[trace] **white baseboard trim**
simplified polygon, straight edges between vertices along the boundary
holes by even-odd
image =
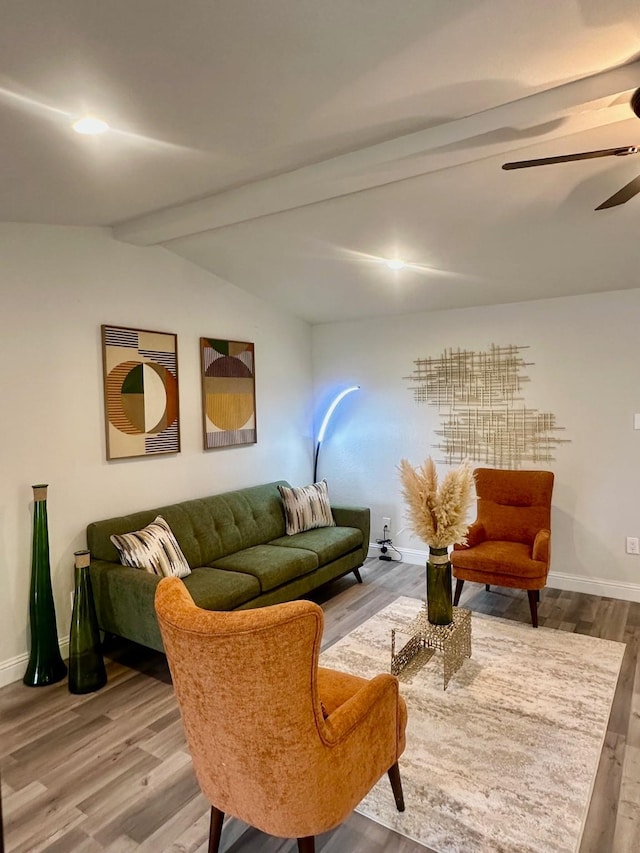
[[[406,548],[397,548],[394,546],[387,550],[393,561],[400,562],[399,557],[396,551],[400,553],[403,562],[418,565],[426,565],[428,553],[429,552]],[[381,545],[374,543],[369,543],[368,560],[379,557],[381,549]]]
[[[29,660],[29,654],[25,653],[0,663],[0,688],[16,681],[20,681],[23,677]],[[64,660],[67,660],[69,651],[69,636],[63,638],[59,638],[59,645],[61,654]]]
[[[556,589],[581,592],[598,596],[625,600],[635,602],[640,602],[640,585],[628,582],[607,580],[603,578],[587,578],[566,573],[551,571],[548,577],[547,586]]]
[[[618,599],[635,602],[640,602],[640,584],[599,578],[591,578],[563,572],[551,571],[548,576],[547,586],[551,588],[584,593],[598,596]],[[398,548],[404,562],[417,565],[425,565],[428,557],[428,552],[424,550],[405,548]],[[369,549],[369,557],[377,556],[381,546],[376,543],[371,543]]]

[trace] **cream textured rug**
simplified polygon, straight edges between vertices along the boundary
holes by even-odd
[[[614,642],[473,614],[472,621],[472,659],[466,660],[443,692],[442,655],[438,652],[409,683],[400,682],[409,710],[406,750],[400,762],[407,811],[397,813],[386,774],[359,807],[357,811],[441,853],[574,853],[579,847],[625,646]],[[400,598],[321,654],[321,664],[368,677],[390,669],[390,629],[410,620],[422,606],[416,599]]]

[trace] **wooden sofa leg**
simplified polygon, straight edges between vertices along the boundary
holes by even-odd
[[[405,806],[401,780],[398,763],[396,762],[388,771],[388,777],[390,781],[396,804],[398,811],[404,812]]]
[[[315,841],[314,836],[308,836],[308,837],[297,838],[298,845],[298,849],[299,853],[315,853]]]
[[[116,635],[106,631],[102,633],[101,649],[103,652],[107,651],[114,645],[116,640]]]
[[[218,853],[219,848],[224,817],[224,813],[212,805],[211,810],[210,829],[209,838],[208,853]]]
[[[485,589],[488,593],[490,590],[490,584],[485,584]]]
[[[464,581],[458,578],[456,581],[456,586],[454,596],[454,606],[458,605],[461,594],[464,585]]]
[[[531,614],[532,626],[537,629],[538,626],[538,616],[537,612],[538,592],[537,590],[527,590],[528,594],[530,610]]]
[[[353,571],[358,583],[362,584],[363,582],[359,571],[359,567],[353,570]]]

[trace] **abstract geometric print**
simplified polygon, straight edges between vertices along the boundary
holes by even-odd
[[[178,393],[177,339],[175,334],[139,330],[102,325],[107,451],[107,459],[112,459],[180,452]]]
[[[254,347],[253,343],[230,341],[211,338],[201,338],[201,355],[204,449],[210,449],[256,443],[255,380]]]

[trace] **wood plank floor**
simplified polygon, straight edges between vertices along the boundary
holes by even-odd
[[[64,683],[45,688],[28,688],[17,682],[0,690],[0,757],[6,853],[86,853],[142,851],[148,853],[206,853],[209,808],[198,789],[186,749],[164,656],[128,643],[112,648],[107,659],[109,682],[99,693],[72,697]],[[626,642],[627,646],[580,853],[639,853],[640,841],[640,604],[548,589],[542,593],[540,625]],[[424,594],[424,567],[370,560],[362,569],[363,585],[356,584],[353,575],[338,581],[313,596],[325,610],[325,648],[400,595],[420,597]],[[318,838],[317,849],[323,853],[382,853],[416,853],[427,849],[355,813],[339,828]],[[530,619],[525,593],[466,584],[461,603],[477,611],[528,623]],[[267,837],[233,820],[224,826],[223,847],[231,853],[295,853],[296,842]]]

